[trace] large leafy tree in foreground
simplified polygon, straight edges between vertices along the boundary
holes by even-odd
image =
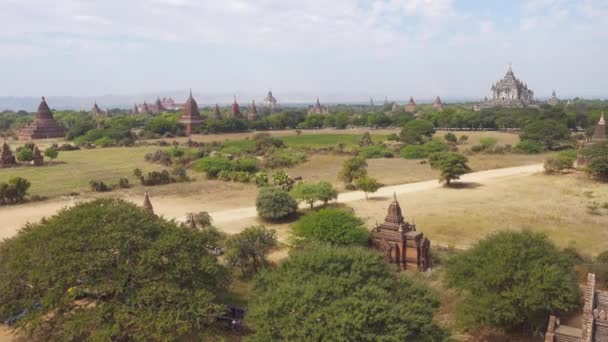
[[[227,284],[227,273],[207,251],[205,246],[215,245],[216,235],[190,229],[151,215],[134,205],[118,199],[105,199],[77,205],[39,223],[25,226],[16,236],[0,243],[0,318],[25,315],[12,326],[22,333],[40,334],[51,340],[160,340],[207,330],[225,308],[216,301],[216,296]]]
[[[464,326],[475,328],[485,326],[504,328],[508,330],[524,328],[531,329],[542,329],[549,315],[564,313],[578,306],[579,293],[574,270],[574,261],[572,257],[562,252],[542,234],[526,231],[522,232],[500,232],[479,242],[472,248],[448,260],[446,280],[449,286],[462,291],[466,297],[456,316]]]
[[[255,332],[251,339],[255,341],[439,341],[446,339],[446,333],[432,322],[433,314],[440,304],[431,292],[420,284],[406,277],[397,278],[389,272],[388,266],[380,255],[359,247],[311,246],[298,251],[292,251],[288,259],[277,271],[261,273],[254,285],[248,318],[252,321]]]

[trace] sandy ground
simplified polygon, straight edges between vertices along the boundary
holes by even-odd
[[[156,213],[170,219],[183,221],[188,212],[209,211],[216,226],[228,233],[237,233],[244,228],[258,222],[255,206],[244,206],[243,203],[254,203],[255,192],[248,192],[243,196],[224,196],[220,193],[213,201],[208,201],[207,194],[195,193],[188,196],[170,195],[152,197],[152,202]],[[62,208],[73,205],[78,202],[69,198],[63,198],[59,200],[27,204],[0,208],[0,239],[15,235],[19,228],[28,222],[37,222],[43,217],[52,215]],[[542,164],[531,165],[478,172],[468,174],[462,177],[461,181],[468,183],[481,183],[495,181],[505,177],[527,175],[542,171]],[[406,194],[434,189],[442,186],[435,180],[383,187],[369,197],[374,200],[390,199],[394,193],[401,197]],[[345,203],[365,200],[364,192],[359,191],[341,193],[338,198],[338,202]],[[132,194],[123,194],[125,199],[138,204],[143,202],[143,196]],[[284,238],[283,226],[278,225],[279,236]],[[89,200],[83,197],[84,201]]]

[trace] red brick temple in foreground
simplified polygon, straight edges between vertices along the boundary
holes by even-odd
[[[185,127],[185,134],[190,135],[202,124],[202,118],[198,108],[198,104],[197,103],[192,96],[191,90],[189,96],[184,106],[184,111],[182,115],[179,120]]]
[[[545,342],[608,342],[608,291],[598,291],[596,288],[596,274],[588,273],[587,286],[584,292],[584,305],[582,315],[582,324],[581,328],[573,327],[560,324],[560,319],[554,316],[550,316],[548,327],[545,336]]]
[[[421,233],[416,231],[416,225],[406,222],[404,218],[399,204],[395,196],[394,201],[390,204],[386,218],[384,223],[378,225],[372,229],[372,243],[373,247],[384,252],[388,262],[399,265],[401,270],[415,270],[426,271],[430,266],[430,241]]]
[[[29,123],[21,129],[17,131],[17,135],[20,140],[56,138],[61,138],[65,136],[66,132],[65,128],[60,124],[54,120],[52,112],[46,102],[43,96],[34,120],[35,121]]]

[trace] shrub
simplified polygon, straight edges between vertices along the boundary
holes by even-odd
[[[265,187],[269,185],[268,173],[267,175],[267,173],[262,171],[263,172],[258,172],[254,174],[253,179],[254,183],[259,187]]]
[[[315,212],[311,212],[302,217],[294,224],[293,229],[296,236],[303,239],[330,243],[340,245],[357,245],[366,246],[369,242],[370,234],[363,221],[354,215],[352,211],[343,209],[327,208]]]
[[[256,158],[244,158],[235,160],[231,160],[223,157],[205,157],[198,161],[194,168],[196,171],[205,172],[208,178],[217,178],[219,173],[222,171],[242,171],[250,173],[254,173],[258,170]]]
[[[49,159],[53,160],[58,157],[59,152],[58,151],[58,150],[53,147],[50,147],[44,150],[44,156],[48,157]]]
[[[28,161],[32,161],[34,156],[34,151],[33,153],[34,145],[32,144],[26,144],[26,145],[18,147],[16,150],[16,160],[24,162]]]
[[[270,149],[276,149],[284,147],[284,143],[283,140],[274,137],[268,133],[258,133],[253,136],[253,140],[255,143],[255,147],[256,153],[260,154],[264,154]]]
[[[373,144],[373,142],[371,136],[369,132],[365,132],[362,136],[359,142],[359,146],[363,147],[372,146]]]
[[[270,149],[265,156],[263,163],[265,167],[274,169],[275,168],[287,167],[291,167],[304,162],[307,160],[306,154],[302,152],[289,149]]]
[[[378,254],[359,247],[318,246],[290,252],[289,258],[276,270],[263,272],[255,279],[248,315],[255,331],[252,340],[257,341],[298,341],[302,340],[333,341],[349,340],[354,341],[415,341],[426,342],[447,340],[447,334],[433,322],[433,316],[440,304],[432,292],[410,277],[396,277],[390,272],[386,263]]]
[[[148,186],[152,186],[168,184],[176,182],[176,179],[172,177],[168,171],[164,170],[160,172],[156,171],[149,172],[146,177],[142,175],[140,169],[140,174],[139,178],[142,185]]]
[[[559,152],[553,156],[546,159],[544,163],[544,168],[546,173],[550,174],[560,172],[564,170],[570,169],[574,169],[574,163],[576,159],[576,150],[565,150]]]
[[[468,141],[469,137],[466,135],[461,135],[458,139],[458,143],[461,144],[466,144]]]
[[[529,154],[536,154],[540,153],[544,151],[544,146],[540,143],[534,141],[528,140],[521,140],[513,149],[517,152]]]
[[[449,132],[444,135],[444,140],[449,143],[456,144],[458,140],[456,136],[456,135],[451,132]]]
[[[408,145],[401,149],[400,154],[401,157],[407,159],[422,159],[427,157],[427,156],[426,152],[422,146],[418,145]]]
[[[106,192],[111,191],[111,190],[103,181],[91,180],[89,183],[90,187],[93,192]]]
[[[256,208],[259,216],[268,220],[279,220],[284,219],[295,214],[297,210],[297,202],[286,192],[278,188],[273,187],[269,188],[262,188],[260,191],[256,200]]]
[[[130,186],[128,178],[120,178],[119,181],[118,186],[123,189],[130,188]]]
[[[272,182],[274,186],[279,186],[282,190],[287,191],[291,191],[294,185],[295,181],[288,175],[286,171],[279,169],[281,170],[277,170],[272,173]]]
[[[481,137],[480,140],[480,144],[483,150],[488,150],[492,148],[498,143],[498,139],[493,137]]]
[[[545,327],[546,320],[549,314],[559,314],[578,307],[579,291],[574,270],[574,260],[569,256],[559,251],[557,247],[542,234],[525,231],[523,232],[501,232],[480,241],[472,248],[448,260],[446,278],[447,285],[460,291],[465,299],[457,313],[458,320],[465,326],[476,328],[482,326],[497,327],[512,330],[522,328],[541,329]]]
[[[0,182],[0,205],[16,204],[24,202],[28,194],[27,193],[31,185],[31,184],[27,179],[20,177],[12,177],[6,182]]]
[[[172,165],[172,160],[171,156],[169,152],[164,150],[158,150],[154,152],[146,154],[144,158],[146,162],[157,163],[161,165],[166,166]]]

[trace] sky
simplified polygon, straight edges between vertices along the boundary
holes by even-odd
[[[198,94],[259,94],[262,98],[270,88],[279,99],[302,100],[318,96],[335,100],[406,99],[410,96],[426,100],[438,95],[444,98],[481,98],[488,95],[491,84],[502,77],[511,62],[516,76],[525,81],[538,97],[548,97],[554,88],[561,97],[608,97],[608,0],[292,0],[0,0],[0,96],[84,96],[138,94],[159,94],[186,91],[191,88]]]

